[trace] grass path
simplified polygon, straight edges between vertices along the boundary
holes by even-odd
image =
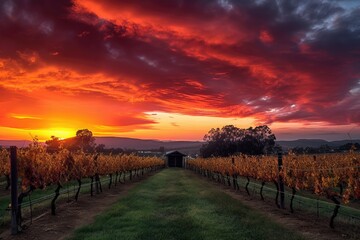
[[[115,204],[111,209],[98,216],[93,224],[87,226],[77,230],[72,239],[154,239],[158,240],[183,239],[192,239],[196,240],[207,239],[239,239],[302,239],[299,235],[280,226],[243,205],[238,201],[225,194],[207,182],[200,181],[190,173],[180,169],[166,169],[153,176],[130,191],[128,195]]]

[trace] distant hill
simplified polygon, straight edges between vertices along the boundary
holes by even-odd
[[[139,150],[158,150],[163,146],[165,151],[178,150],[188,154],[195,154],[200,152],[200,148],[203,142],[199,141],[170,141],[150,140],[138,139],[134,138],[116,137],[96,137],[96,144],[104,144],[106,148],[117,148]],[[327,145],[331,147],[336,147],[350,143],[360,143],[360,139],[354,140],[350,140],[328,141],[321,139],[297,139],[299,140],[287,141],[276,141],[276,143],[283,147],[284,150],[286,150],[297,147],[310,147],[317,148],[323,145]],[[22,147],[26,147],[32,142],[27,140],[0,140],[0,146],[5,147],[13,146]]]
[[[6,148],[11,146],[15,146],[20,148],[21,147],[26,147],[33,141],[23,140],[0,140],[0,146],[1,146]]]
[[[163,146],[165,151],[178,150],[188,154],[193,153],[199,153],[200,148],[203,142],[197,141],[169,141],[151,140],[137,139],[133,138],[115,137],[96,137],[96,144],[104,144],[106,148],[120,148],[124,149],[147,150],[154,150],[159,149]]]
[[[200,148],[203,142],[197,141],[170,141],[150,140],[136,139],[132,138],[114,137],[96,137],[96,144],[104,144],[106,148],[121,148],[125,149],[146,150],[150,150],[159,149],[160,147],[164,147],[166,151],[175,150],[179,150],[185,153],[200,153]],[[283,147],[284,151],[285,150],[297,147],[310,147],[317,148],[323,145],[327,145],[332,147],[336,147],[350,143],[360,142],[360,140],[350,140],[328,141],[321,139],[297,139],[299,140],[287,141],[276,141],[276,143]]]
[[[137,139],[133,138],[115,137],[96,137],[96,144],[104,144],[106,148],[118,148],[136,150],[158,150],[163,146],[165,151],[178,150],[188,154],[196,154],[200,152],[200,148],[203,143],[199,141],[169,141],[151,140]],[[0,146],[6,148],[12,146],[22,147],[26,147],[32,142],[27,140],[0,140]]]
[[[289,149],[297,147],[309,147],[318,148],[323,145],[327,145],[331,147],[336,147],[344,145],[348,143],[360,143],[360,140],[344,140],[332,141],[328,141],[320,139],[297,139],[299,140],[287,141],[276,141],[276,143],[280,145],[284,149]]]

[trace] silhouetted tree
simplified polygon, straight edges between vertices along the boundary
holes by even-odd
[[[272,153],[274,149],[276,137],[275,136],[271,131],[271,130],[268,126],[264,125],[262,126],[258,126],[254,128],[251,127],[242,131],[246,132],[244,134],[243,140],[242,138],[238,143],[239,147],[238,151],[245,154],[252,155],[256,155]]]
[[[258,126],[254,128],[242,129],[236,127],[232,125],[228,125],[221,128],[211,129],[204,137],[205,144],[201,147],[200,152],[203,157],[218,156],[224,156],[224,157],[232,155],[236,153],[242,153],[252,155],[256,155],[272,153],[274,150],[275,142],[276,138],[269,127],[265,125],[263,126]]]
[[[105,152],[105,145],[103,144],[98,144],[98,146],[97,144],[95,148],[96,152],[101,153]]]
[[[94,151],[96,145],[95,142],[95,137],[94,139],[93,134],[90,130],[86,129],[81,129],[76,132],[76,142],[77,144],[80,148],[81,149],[86,152],[90,152]]]
[[[63,140],[63,147],[71,151],[75,151],[82,150],[85,152],[94,152],[96,147],[95,140],[91,131],[87,129],[81,129],[76,132],[76,136],[74,137]]]
[[[48,152],[53,153],[59,151],[61,146],[61,142],[59,138],[54,136],[51,136],[51,139],[46,141],[45,142],[47,149]]]
[[[342,145],[339,147],[339,151],[346,151],[353,150],[355,151],[360,149],[360,144],[358,143],[349,143]]]

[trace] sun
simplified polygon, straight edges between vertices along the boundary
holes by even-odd
[[[76,130],[69,128],[50,128],[48,129],[40,130],[38,134],[39,138],[42,140],[46,140],[51,138],[51,136],[54,136],[60,138],[58,139],[63,139],[73,137],[76,135]]]

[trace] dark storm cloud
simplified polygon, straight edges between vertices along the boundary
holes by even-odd
[[[144,103],[137,105],[137,111],[170,111],[196,115],[214,115],[234,117],[253,116],[267,123],[279,121],[322,121],[339,124],[360,123],[359,114],[360,96],[357,90],[360,77],[360,7],[348,9],[336,1],[232,1],[228,0],[210,1],[170,1],[162,0],[137,2],[108,0],[102,1],[18,1],[3,1],[0,10],[0,59],[15,61],[18,67],[30,73],[49,65],[70,70],[80,74],[88,75],[100,73],[115,80],[111,82],[86,84],[86,95],[97,94],[106,94],[120,101],[127,101],[117,95],[141,91]],[[48,88],[55,90],[67,83],[77,81],[72,78],[51,78]],[[72,89],[80,95],[84,90]]]

